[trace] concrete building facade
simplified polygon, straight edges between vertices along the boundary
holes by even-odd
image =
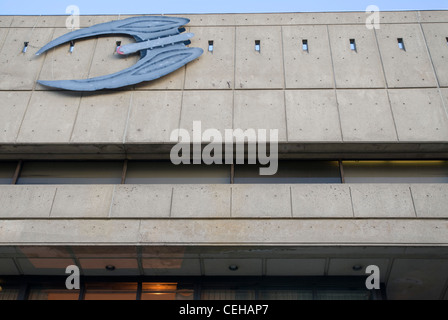
[[[320,13],[181,15],[192,20],[185,28],[195,34],[191,46],[204,48],[203,56],[164,78],[117,90],[83,93],[55,90],[37,84],[37,80],[81,79],[108,74],[124,69],[139,60],[137,54],[124,58],[115,54],[116,42],[131,43],[131,38],[114,36],[76,41],[72,54],[64,44],[41,56],[33,55],[40,47],[66,32],[64,16],[0,16],[0,275],[3,297],[32,298],[33,284],[50,275],[63,287],[66,266],[79,265],[84,280],[95,277],[135,279],[135,287],[125,289],[142,297],[149,283],[192,283],[191,292],[182,295],[182,286],[165,290],[180,296],[202,299],[226,297],[263,298],[275,296],[267,283],[280,286],[286,278],[297,287],[288,290],[287,298],[316,298],[327,284],[340,289],[338,298],[448,299],[448,12],[442,11],[380,12],[380,29],[366,27],[367,13]],[[201,121],[203,129],[279,129],[279,177],[259,177],[248,168],[240,165],[187,166],[177,170],[169,164],[172,130],[183,128],[192,131],[193,121]],[[362,291],[358,296],[344,293],[366,277],[365,268],[371,264],[380,268],[382,290]],[[80,16],[81,27],[126,18],[122,16]],[[221,284],[229,279],[259,283],[231,289]],[[206,282],[199,294],[193,285]],[[210,284],[208,278],[217,282],[221,292]],[[82,289],[83,299],[91,291]],[[66,291],[55,289],[54,296]]]

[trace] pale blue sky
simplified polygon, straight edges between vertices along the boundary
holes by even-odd
[[[377,5],[382,11],[403,10],[423,10],[448,9],[448,0],[393,1],[373,0],[368,1],[310,0],[305,1],[289,0],[224,0],[220,1],[212,0],[161,0],[157,1],[145,0],[111,0],[107,1],[81,0],[0,0],[0,15],[66,15],[65,8],[70,5],[76,5],[80,8],[81,14],[142,14],[209,13],[242,13],[265,12],[310,12],[333,11],[364,11],[368,5]]]

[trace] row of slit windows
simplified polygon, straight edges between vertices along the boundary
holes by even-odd
[[[308,39],[303,39],[301,49],[305,52],[309,52],[310,48],[308,43]],[[356,39],[349,39],[350,49],[356,52],[357,48]],[[399,49],[406,51],[406,50],[403,38],[397,38],[398,46]],[[213,53],[215,48],[214,40],[208,40],[208,51]],[[261,50],[261,40],[255,40],[255,51],[259,53]],[[69,53],[73,53],[75,45],[75,41],[70,41]],[[24,46],[21,53],[26,53],[29,46],[29,41],[24,42]],[[120,45],[121,47],[121,41],[117,41],[115,50],[117,50]],[[445,37],[446,43],[448,46],[448,37]]]
[[[259,171],[261,165],[244,164],[238,165],[175,165],[168,161],[129,161],[0,161],[0,184],[21,184],[25,185],[38,184],[232,184],[264,184],[301,183],[305,184],[348,183],[448,183],[448,161],[443,160],[438,161],[343,161],[279,160],[277,173],[271,176],[262,176]]]

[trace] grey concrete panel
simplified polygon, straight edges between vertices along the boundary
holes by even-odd
[[[210,218],[217,218],[230,217],[231,211],[231,190],[229,186],[225,185],[195,185],[193,186],[174,186],[173,195],[171,216],[176,218],[181,217]]]
[[[387,287],[387,293],[388,299],[395,300],[406,300],[410,299],[423,300],[436,300],[440,299],[448,276],[448,260],[426,259],[395,259],[390,275]]]
[[[431,185],[423,184],[415,184],[411,186],[412,194],[418,218],[448,218],[448,186],[444,184]]]
[[[169,217],[170,215],[172,191],[172,187],[165,185],[122,185],[120,186],[116,186],[113,199],[110,216],[116,218],[140,218]]]
[[[342,139],[336,98],[334,90],[305,90],[289,91],[285,91],[286,101],[287,124],[288,132],[288,137],[289,141],[341,141]]]
[[[3,218],[47,218],[50,216],[50,212],[53,202],[54,196],[57,188],[53,186],[0,186],[0,216]]]
[[[10,27],[14,17],[12,16],[0,16],[0,28],[6,28]]]
[[[33,93],[18,136],[17,142],[26,143],[30,143],[34,142],[39,143],[53,143],[58,142],[65,143],[69,142],[80,101],[80,93],[72,93],[52,91],[39,91]]]
[[[427,89],[425,90],[390,90],[389,95],[400,141],[448,141],[448,119],[439,93],[437,89]]]
[[[416,217],[411,196],[410,190],[408,185],[374,184],[351,184],[350,186],[353,204],[354,213],[354,217],[382,218],[391,218]]]
[[[191,20],[189,25],[194,26],[223,26],[234,25],[236,19],[234,14],[191,14],[183,15],[169,15],[172,16],[180,16],[185,17]]]
[[[178,128],[181,111],[182,96],[182,92],[134,92],[132,102],[127,131],[126,141],[129,143],[142,142],[169,142],[172,131]]]
[[[200,276],[201,274],[200,259],[170,259],[164,258],[162,259],[142,259],[142,265],[145,275],[158,276]]]
[[[386,90],[337,90],[337,96],[341,120],[342,132],[344,141],[397,141],[397,135],[388,96]]]
[[[292,196],[293,216],[300,218],[330,218],[353,217],[353,212],[349,186],[345,185],[292,185]]]
[[[130,43],[134,43],[135,41],[132,37],[128,36],[112,35],[113,36],[100,37],[97,41],[93,58],[88,78],[103,76],[115,73],[130,67],[134,65],[140,58],[140,54],[133,54],[124,56],[116,53],[116,41],[121,41],[121,45],[125,45]]]
[[[205,28],[190,28],[190,32],[194,33],[195,37],[191,39],[192,42],[190,46],[204,49],[204,54],[194,61],[190,62],[186,69],[185,89],[234,89],[234,83],[235,46],[235,28],[231,27],[222,27],[217,28],[211,27]],[[213,41],[213,52],[209,52],[209,41]]]
[[[4,276],[11,275],[18,275],[20,274],[16,267],[14,262],[13,259],[7,258],[0,258],[0,275]]]
[[[7,28],[0,28],[0,52],[2,48],[2,47],[8,33],[9,29]]]
[[[2,71],[0,74],[0,90],[31,90],[34,88],[38,74],[44,61],[44,57],[38,57],[34,55],[38,49],[48,41],[53,33],[53,29],[46,28],[42,29],[20,28],[14,28],[9,30],[8,35],[5,40],[0,55],[0,68]],[[29,42],[27,53],[22,53],[24,46],[24,42]]]
[[[13,20],[11,26],[11,28],[32,28],[37,26],[42,17],[40,16],[13,16]]]
[[[292,216],[291,207],[291,202],[290,189],[289,185],[232,185],[232,217],[236,218],[248,217],[257,218],[268,217],[266,218],[282,217],[286,218]]]
[[[57,244],[65,243],[82,244],[105,244],[109,245],[118,244],[123,245],[131,243],[134,244],[139,241],[139,233],[138,233],[140,222],[139,220],[108,220],[104,219],[100,220],[52,219],[39,220],[35,219],[31,220],[3,220],[0,224],[0,243],[9,243],[41,245],[50,243]]]
[[[326,259],[266,259],[266,276],[293,276],[295,275],[300,276],[324,276]]]
[[[378,245],[383,244],[394,245],[414,244],[427,245],[448,245],[447,221],[442,219],[428,219],[424,220],[406,219],[292,219],[239,219],[237,224],[234,220],[223,219],[209,220],[141,220],[141,243],[162,244],[219,244],[223,245],[232,244],[249,244],[262,243],[266,245],[271,244],[335,244]],[[0,243],[6,238],[11,244],[17,239],[10,230],[14,228],[10,223],[0,225]],[[27,223],[23,221],[19,224]]]
[[[381,12],[380,15],[380,23],[382,24],[397,23],[417,23],[419,20],[419,12],[417,11],[404,11],[398,12],[394,11],[390,11],[388,12]]]
[[[440,86],[448,86],[448,54],[447,49],[448,45],[447,41],[448,29],[448,23],[439,23],[435,24],[423,24],[422,27],[424,31],[426,42],[430,53],[431,59],[435,69]],[[444,21],[448,21],[448,18]]]
[[[72,185],[70,186],[58,186],[51,213],[51,218],[59,218],[63,217],[68,218],[89,218],[108,217],[109,214],[114,186],[82,185]]]
[[[334,26],[329,26],[329,33],[334,67],[336,86],[338,88],[374,88],[385,87],[384,77],[374,31],[368,29],[364,26],[344,25]],[[352,50],[350,43],[350,39],[354,39],[356,43],[356,50]]]
[[[78,143],[94,142],[95,143],[122,143],[127,122],[130,106],[131,96],[131,92],[108,92],[100,95],[96,94],[84,94],[81,101],[76,121],[71,138],[71,142]]]
[[[388,87],[393,88],[418,87],[435,87],[437,85],[433,69],[428,54],[425,41],[419,25],[415,24],[397,25],[393,25],[383,24],[380,29],[376,31]],[[398,39],[403,39],[405,50],[399,48]]]
[[[88,78],[90,66],[96,42],[94,39],[77,40],[72,54],[70,51],[70,45],[69,43],[61,45],[47,52],[45,56],[45,61],[39,76],[39,80],[49,80],[51,81],[58,80],[84,79]],[[60,28],[55,30],[53,36],[53,40],[68,32],[68,30]],[[38,83],[36,86],[36,90],[48,90],[49,88]]]
[[[376,258],[362,259],[355,259],[346,258],[342,259],[330,259],[328,274],[330,276],[368,276],[365,272],[367,267],[371,265],[379,266],[380,271],[380,278],[381,282],[385,282],[386,280],[389,263],[389,259],[380,259]],[[353,266],[358,265],[363,268],[360,270],[353,270]]]
[[[281,27],[261,27],[238,27],[236,30],[236,46],[235,87],[239,89],[284,88],[284,72],[282,48]],[[260,41],[260,52],[255,51],[255,41]]]
[[[232,129],[233,123],[233,92],[229,91],[185,91],[183,94],[183,99],[181,121],[180,128],[184,129],[189,131],[192,138],[193,124],[194,121],[200,121],[202,132],[208,129],[216,129],[220,131],[224,140],[226,129]]]
[[[283,91],[235,91],[234,112],[234,129],[240,129],[244,130],[249,129],[263,129],[268,130],[266,135],[269,135],[269,129],[278,129],[278,135],[279,141],[286,141],[286,127],[284,95]]]
[[[0,114],[2,115],[0,118],[0,142],[5,143],[14,143],[17,137],[22,120],[30,98],[32,92],[0,92],[0,101],[2,102],[0,105]]]
[[[262,276],[262,259],[204,259],[204,271],[206,276]],[[235,265],[239,268],[235,271],[230,270],[228,266]]]
[[[428,10],[430,11],[420,11],[418,12],[420,20],[418,21],[425,22],[447,22],[448,20],[448,11],[434,11]]]
[[[84,28],[99,24],[101,23],[110,22],[117,20],[122,20],[123,18],[116,15],[81,15],[80,18],[80,28]]]
[[[283,46],[285,69],[285,76],[286,88],[334,88],[334,79],[328,35],[326,26],[287,26],[282,28],[283,32]],[[303,40],[306,40],[308,44],[308,51],[303,51]]]

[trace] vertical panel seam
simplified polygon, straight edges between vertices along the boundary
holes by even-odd
[[[230,186],[230,218],[232,218],[233,201],[233,186]]]
[[[291,214],[291,218],[294,218],[293,203],[292,187],[292,185],[289,186],[290,192],[290,198]]]
[[[354,219],[355,217],[355,213],[353,199],[352,190],[350,185],[349,187],[349,191],[351,203],[352,213]]]
[[[174,186],[172,186],[171,189],[170,207],[169,214],[169,218],[173,217],[172,216],[173,199],[174,197]]]
[[[108,218],[111,218],[111,214],[114,201],[115,198],[116,186],[115,184],[113,187],[111,201],[108,214]]]
[[[414,199],[412,191],[411,186],[409,186],[409,190],[412,202],[414,213],[415,217],[419,217],[417,215],[417,212]]]
[[[341,138],[341,141],[344,142],[344,137],[342,127],[341,113],[340,112],[338,97],[337,92],[336,79],[334,62],[332,49],[330,36],[329,27],[330,26],[326,25],[328,41],[330,53],[333,77],[333,89],[336,101],[336,105],[338,114],[339,126]]]
[[[56,198],[57,190],[58,192],[58,187],[56,187],[55,190],[53,197],[52,203],[50,208],[49,217],[50,218],[51,218],[54,204]]]
[[[237,28],[235,25],[234,38],[234,61],[233,86],[232,95],[233,93],[232,110],[232,128],[234,131],[235,127],[235,100],[236,80],[236,70],[237,56],[237,52],[236,48],[237,44]]]
[[[281,58],[282,56],[283,76],[283,101],[284,105],[285,121],[286,140],[288,143],[289,139],[288,128],[288,121],[286,103],[286,77],[285,58],[284,41],[283,26],[280,27],[281,35],[281,49],[282,53]]]
[[[122,142],[124,146],[126,144],[126,140],[128,129],[129,124],[130,116],[132,110],[134,93],[135,93],[135,90],[133,90],[130,95],[128,111],[127,116],[125,127],[123,135],[123,139]]]

